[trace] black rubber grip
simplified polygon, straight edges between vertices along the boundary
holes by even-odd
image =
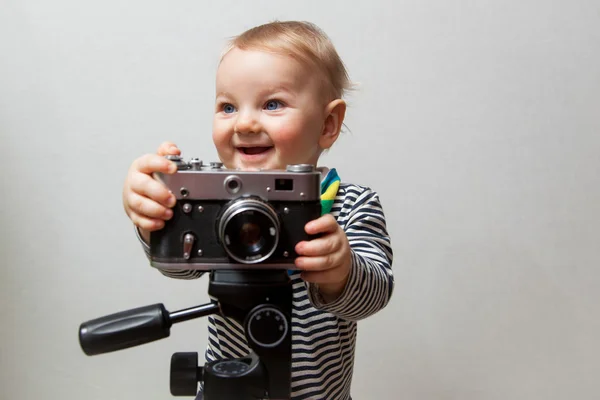
[[[91,356],[132,347],[165,338],[170,335],[170,328],[172,324],[169,317],[169,313],[162,304],[154,304],[112,314],[82,323],[79,330],[79,338],[81,347],[84,353]]]

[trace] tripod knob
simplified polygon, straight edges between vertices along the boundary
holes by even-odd
[[[202,380],[202,368],[198,366],[198,352],[182,352],[173,354],[171,359],[170,382],[170,391],[173,396],[196,396],[198,389],[198,382]]]
[[[249,314],[246,326],[248,339],[257,345],[264,348],[270,348],[277,347],[285,338],[288,332],[289,328],[287,319],[283,313],[275,306],[268,304],[263,304],[254,308]]]

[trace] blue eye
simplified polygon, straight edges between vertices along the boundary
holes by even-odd
[[[277,100],[269,100],[265,105],[265,109],[270,110],[275,110],[279,108],[284,105],[279,101]]]
[[[228,114],[231,113],[235,112],[235,107],[232,105],[228,103],[226,105],[225,103],[222,107],[223,112],[228,113]]]

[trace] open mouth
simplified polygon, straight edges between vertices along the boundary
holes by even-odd
[[[273,146],[256,146],[252,147],[239,147],[238,150],[245,154],[250,155],[255,155],[264,153],[273,148],[271,147]]]

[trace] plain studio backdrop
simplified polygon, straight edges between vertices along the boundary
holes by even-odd
[[[167,140],[177,142],[186,157],[216,160],[211,138],[215,70],[220,52],[228,38],[248,28],[277,19],[310,20],[325,30],[337,47],[359,89],[348,98],[347,131],[321,163],[338,169],[343,180],[370,186],[380,193],[393,243],[396,288],[388,308],[360,323],[352,393],[355,399],[599,399],[600,337],[600,5],[599,1],[360,1],[247,2],[161,1],[59,1],[5,0],[0,2],[0,125],[2,157],[0,304],[0,395],[1,399],[154,400],[169,398],[169,361],[173,352],[198,351],[202,357],[207,342],[205,317],[173,326],[169,339],[110,354],[86,357],[78,345],[78,327],[86,320],[130,308],[161,302],[171,311],[208,302],[206,277],[192,282],[165,278],[148,264],[121,205],[122,184],[131,161]]]

